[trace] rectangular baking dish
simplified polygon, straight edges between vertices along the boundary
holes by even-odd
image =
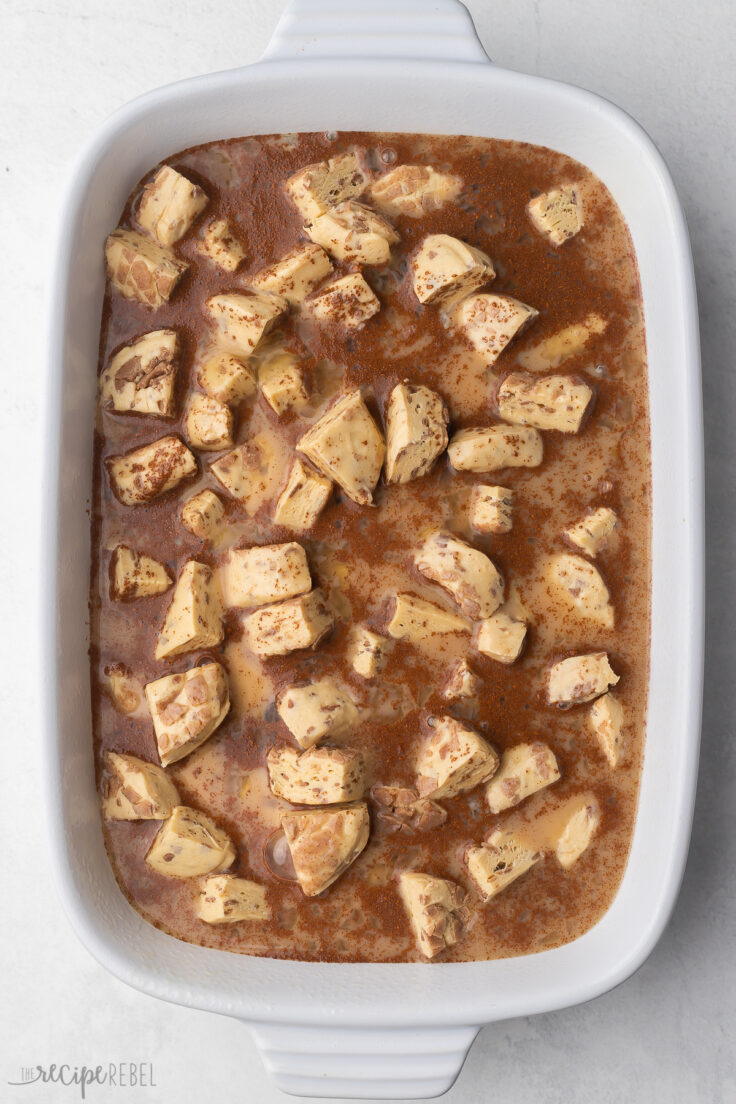
[[[452,1084],[480,1025],[568,1006],[602,994],[631,975],[650,954],[670,915],[682,876],[690,833],[699,741],[703,632],[703,527],[702,426],[697,312],[690,249],[684,220],[668,170],[649,138],[623,111],[583,90],[501,69],[488,61],[464,7],[455,0],[294,1],[285,14],[263,61],[251,66],[178,83],[137,99],[110,118],[82,153],[64,204],[57,250],[49,332],[48,449],[45,490],[45,730],[46,793],[53,861],[63,902],[75,930],[93,955],[122,981],[162,999],[239,1018],[251,1027],[269,1069],[283,1090],[301,1095],[409,1098],[439,1095]],[[471,134],[543,144],[580,160],[607,184],[630,226],[642,279],[650,380],[653,486],[653,569],[651,673],[646,751],[637,821],[627,870],[613,906],[595,927],[573,943],[535,955],[485,963],[377,965],[294,963],[241,956],[185,944],[158,931],[135,912],[116,885],[103,845],[93,768],[88,654],[89,515],[98,333],[104,286],[102,245],[134,183],[153,165],[179,149],[225,137],[272,132],[331,129]]]

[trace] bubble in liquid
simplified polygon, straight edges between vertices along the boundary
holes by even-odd
[[[338,135],[336,131],[329,130],[325,132],[325,137],[327,141],[333,142],[337,140]]]
[[[380,156],[381,160],[386,164],[391,164],[395,162],[397,158],[397,155],[394,149],[387,148],[382,150]]]
[[[277,831],[265,843],[263,854],[265,864],[268,868],[277,878],[287,881],[297,881],[296,875],[292,861],[289,847],[283,831]]]

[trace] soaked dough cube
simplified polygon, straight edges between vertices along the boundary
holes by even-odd
[[[198,810],[181,805],[174,808],[171,815],[162,825],[145,858],[146,863],[159,873],[172,877],[185,878],[225,871],[235,861],[236,851],[229,837],[207,816]]]
[[[387,632],[395,639],[406,639],[413,643],[420,642],[435,634],[462,632],[469,632],[469,625],[466,619],[430,602],[408,593],[400,593],[396,595],[393,614],[387,626]]]
[[[360,195],[365,189],[369,179],[368,174],[362,169],[354,152],[340,155],[327,161],[310,165],[289,177],[285,185],[287,193],[301,214],[304,221],[310,221],[323,214],[330,208],[343,201]]]
[[[196,473],[197,467],[194,455],[178,437],[170,435],[133,450],[121,456],[112,456],[105,461],[113,493],[126,506],[138,506],[151,501],[175,487],[184,479]]]
[[[547,236],[554,245],[560,245],[577,234],[584,224],[583,205],[578,189],[574,186],[564,185],[540,195],[531,200],[527,206],[527,210],[535,227]]]
[[[265,887],[253,881],[229,875],[218,874],[209,876],[205,881],[198,902],[198,915],[201,920],[210,924],[234,923],[246,920],[264,921],[271,918],[271,909],[267,902]]]
[[[107,274],[113,286],[126,298],[136,300],[149,307],[157,308],[169,300],[178,282],[189,267],[187,263],[178,259],[172,252],[135,231],[118,228],[106,238],[105,250]]]
[[[359,329],[380,310],[380,302],[371,288],[360,273],[352,272],[325,285],[304,304],[316,321],[335,325],[347,330]]]
[[[159,635],[155,653],[155,659],[170,658],[192,650],[213,647],[223,639],[224,633],[221,608],[211,568],[207,565],[190,560],[184,566],[179,576],[163,627]]]
[[[170,246],[178,241],[186,234],[197,217],[209,203],[208,198],[204,191],[170,166],[164,165],[158,171],[153,179],[146,184],[138,207],[137,220],[141,227],[155,238],[161,245]]]
[[[315,646],[333,626],[334,619],[324,600],[321,590],[313,590],[308,594],[275,605],[263,607],[247,616],[244,621],[245,636],[250,647],[258,656],[285,655],[297,650]]]
[[[110,567],[111,584],[110,589],[111,598],[116,601],[125,601],[157,595],[164,592],[171,586],[173,581],[166,567],[152,557],[137,552],[125,545],[118,545],[113,552]]]
[[[384,670],[390,654],[393,648],[393,640],[374,632],[365,626],[357,626],[352,630],[349,644],[348,657],[353,670],[363,678],[373,678]]]
[[[242,503],[250,516],[254,513],[261,501],[269,477],[269,456],[257,439],[252,439],[237,447],[212,463],[211,471],[231,496]]]
[[[500,416],[512,424],[525,425],[542,430],[554,430],[564,433],[578,433],[593,396],[593,391],[583,380],[563,375],[553,375],[538,377],[519,372],[509,374],[502,382],[497,393],[497,405]]]
[[[262,362],[258,370],[258,382],[264,398],[273,411],[280,416],[290,410],[301,411],[309,402],[306,374],[297,357],[288,352],[280,352]]]
[[[221,403],[231,403],[236,404],[255,394],[257,387],[255,368],[239,358],[227,353],[222,353],[210,358],[200,367],[197,378],[200,385],[209,396]]]
[[[623,736],[624,714],[623,708],[619,701],[610,693],[606,693],[591,704],[588,716],[589,725],[597,737],[602,751],[612,769],[616,768],[620,761],[623,749]]]
[[[174,387],[179,361],[178,339],[175,330],[164,329],[151,332],[119,350],[112,358],[100,377],[99,387],[101,407],[119,412],[130,412],[155,415],[161,417],[173,417],[175,400]]]
[[[524,369],[531,371],[552,371],[569,359],[581,353],[592,336],[604,333],[608,325],[608,321],[596,313],[590,312],[582,322],[574,323],[558,331],[531,348],[526,350],[516,358]]]
[[[543,460],[543,444],[541,435],[534,428],[512,428],[502,425],[493,425],[487,428],[472,428],[461,430],[454,435],[448,446],[448,454],[453,467],[459,471],[488,472],[510,467],[537,467]]]
[[[234,355],[248,358],[253,352],[263,336],[270,331],[278,320],[289,309],[286,300],[276,295],[253,292],[217,294],[207,300],[206,306],[219,331],[219,341]]]
[[[510,341],[538,316],[538,311],[512,297],[487,293],[477,293],[461,301],[453,313],[453,322],[474,349],[482,356],[489,367],[495,363]]]
[[[333,207],[307,224],[306,231],[308,237],[337,259],[363,265],[383,265],[389,262],[391,245],[399,241],[399,236],[390,224],[380,215],[354,200],[346,200]]]
[[[557,781],[560,775],[555,755],[548,746],[540,742],[519,744],[503,752],[499,769],[487,786],[485,793],[488,806],[491,813],[498,814],[519,804],[528,797]]]
[[[206,741],[223,721],[230,708],[228,681],[225,669],[218,663],[210,662],[184,672],[166,676],[146,685],[145,692],[154,727],[160,759],[163,766],[167,766],[185,757]]]
[[[340,808],[306,810],[282,815],[281,822],[299,884],[305,896],[314,896],[324,891],[342,875],[361,853],[368,841],[371,826],[366,803],[360,802]]]
[[[370,199],[378,209],[390,216],[404,215],[413,218],[420,218],[440,208],[447,202],[456,199],[462,186],[461,178],[436,171],[429,165],[400,165],[377,179],[369,189]]]
[[[386,409],[386,454],[385,475],[387,483],[405,483],[425,475],[431,468],[438,456],[447,448],[448,440],[447,426],[449,417],[444,401],[437,393],[423,386],[412,384],[407,379],[392,389]]]
[[[217,451],[231,447],[233,443],[233,415],[229,408],[218,400],[195,392],[191,397],[187,408],[185,420],[185,434],[190,445],[205,451]]]
[[[181,510],[181,516],[182,524],[195,536],[202,540],[213,540],[217,536],[225,517],[225,509],[221,500],[212,490],[206,489],[193,496],[184,503]]]
[[[139,691],[143,689],[138,681],[124,665],[119,663],[105,668],[105,673],[108,679],[108,693],[117,711],[125,715],[135,713],[140,705],[141,699]]]
[[[337,483],[351,499],[360,505],[371,505],[373,491],[379,479],[385,454],[384,440],[364,401],[359,388],[343,394],[300,439],[296,446],[323,474]]]
[[[463,658],[454,664],[442,693],[443,697],[447,700],[470,700],[476,698],[483,686],[483,682]]]
[[[504,583],[501,575],[487,556],[450,533],[437,531],[425,539],[419,549],[414,555],[414,562],[419,572],[427,578],[443,587],[468,617],[474,620],[489,617],[503,601]]]
[[[549,560],[545,573],[545,577],[550,591],[558,595],[581,617],[599,624],[605,628],[612,628],[614,624],[614,609],[610,601],[609,593],[601,575],[595,566],[581,557],[568,553],[560,553]]]
[[[274,524],[302,532],[312,528],[330,496],[333,484],[331,480],[320,474],[297,457],[292,467],[287,484],[279,498],[273,516]]]
[[[309,748],[320,741],[330,737],[334,738],[348,734],[355,728],[359,720],[359,712],[348,691],[329,675],[316,681],[289,686],[277,695],[276,708],[281,718],[301,748]]]
[[[607,653],[600,652],[573,656],[557,662],[551,666],[548,673],[547,695],[549,703],[565,705],[582,703],[593,700],[606,692],[610,686],[616,685],[620,680],[610,666]]]
[[[263,546],[232,550],[224,569],[224,588],[226,605],[243,608],[262,606],[308,593],[313,585],[305,551],[297,542],[283,544]]]
[[[267,761],[271,789],[275,796],[296,804],[323,805],[354,801],[362,798],[366,788],[365,765],[361,751],[349,748],[313,747],[301,753],[291,747],[271,748],[268,754]]]
[[[467,849],[466,858],[468,872],[483,899],[489,900],[534,866],[542,858],[542,854],[525,842],[523,838],[512,830],[500,828],[493,832],[482,846],[474,846]]]
[[[568,540],[590,557],[594,557],[605,548],[607,542],[617,523],[617,515],[613,510],[607,507],[600,507],[588,513],[576,524],[565,530],[564,535]]]
[[[474,645],[479,652],[504,664],[512,664],[520,657],[528,628],[524,622],[513,617],[503,610],[497,610],[492,616],[481,621],[475,632]]]
[[[107,819],[120,820],[164,820],[170,815],[174,807],[181,803],[175,786],[162,768],[133,756],[108,751],[104,756],[107,773],[103,785],[103,814]]]
[[[499,758],[494,748],[489,744],[470,726],[450,716],[437,717],[431,735],[425,742],[420,752],[417,765],[417,792],[422,797],[435,800],[453,797],[469,790],[491,777],[498,767]]]
[[[413,288],[417,298],[422,304],[456,302],[496,276],[491,259],[482,251],[448,234],[431,234],[424,239],[410,264]]]
[[[199,252],[208,258],[223,271],[230,272],[235,272],[246,256],[244,248],[235,236],[232,229],[225,219],[211,221],[206,228],[202,239],[198,246]]]
[[[291,306],[297,306],[323,282],[333,271],[333,266],[326,252],[318,245],[311,242],[299,244],[281,259],[261,270],[251,281],[253,287],[282,296]]]
[[[466,893],[460,886],[449,880],[414,871],[401,873],[399,880],[399,893],[409,915],[411,925],[420,951],[428,958],[433,958],[442,951],[458,942],[464,933],[470,915],[465,905]]]
[[[589,847],[599,827],[601,820],[601,812],[595,797],[586,795],[570,803],[568,810],[569,815],[563,830],[558,838],[555,851],[558,860],[565,870],[571,867]]]
[[[473,487],[470,500],[469,517],[471,526],[475,531],[486,534],[501,534],[511,532],[513,525],[513,490],[504,487],[485,485],[477,485]]]

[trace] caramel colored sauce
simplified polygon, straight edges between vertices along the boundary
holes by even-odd
[[[211,927],[195,917],[199,880],[181,881],[156,874],[144,861],[158,822],[104,822],[107,849],[120,886],[142,917],[179,939],[241,953],[316,961],[420,961],[396,887],[397,873],[410,868],[452,878],[468,889],[473,917],[468,932],[440,961],[467,961],[531,953],[572,941],[594,925],[609,908],[624,872],[634,823],[645,727],[649,656],[650,498],[648,398],[641,297],[633,248],[622,215],[604,186],[583,166],[549,149],[482,138],[345,133],[253,137],[213,143],[166,159],[205,189],[211,199],[206,218],[228,218],[248,258],[236,274],[224,274],[196,252],[197,225],[174,249],[192,265],[170,300],[154,312],[107,289],[102,321],[100,371],[116,349],[151,329],[175,327],[183,347],[177,408],[179,413],[212,337],[204,301],[214,293],[247,288],[250,276],[294,247],[302,235],[301,219],[282,189],[285,178],[305,165],[357,146],[380,168],[419,161],[463,177],[459,200],[421,219],[395,218],[400,239],[388,266],[362,270],[381,301],[381,312],[350,338],[292,313],[264,346],[282,345],[299,355],[312,377],[313,401],[305,411],[278,419],[260,397],[243,402],[236,414],[236,444],[262,434],[273,451],[273,475],[255,514],[228,499],[227,528],[215,544],[204,545],[180,525],[180,504],[202,486],[222,490],[207,468],[216,455],[200,453],[200,476],[148,505],[127,509],[110,493],[103,460],[171,432],[183,434],[181,420],[98,413],[92,536],[92,674],[95,750],[99,770],[107,748],[159,761],[146,704],[126,715],[116,710],[109,693],[109,667],[122,663],[139,686],[202,660],[198,651],[170,662],[154,660],[154,648],[171,595],[118,604],[109,600],[109,553],[121,541],[164,562],[175,576],[188,558],[220,567],[231,548],[298,538],[337,618],[335,629],[314,651],[262,661],[249,652],[233,611],[224,645],[206,654],[221,661],[230,673],[232,709],[205,745],[169,769],[184,802],[206,811],[230,834],[239,852],[233,871],[266,885],[273,920]],[[445,455],[426,478],[401,486],[378,485],[374,508],[358,507],[337,490],[314,527],[303,539],[270,524],[298,437],[343,387],[360,386],[380,426],[389,392],[407,378],[437,390],[450,408],[450,429],[489,424],[495,375],[443,325],[440,310],[418,305],[406,276],[407,256],[428,232],[459,237],[489,253],[498,274],[490,290],[510,294],[537,308],[540,317],[502,353],[496,372],[512,370],[532,348],[595,311],[608,326],[555,370],[582,375],[595,389],[595,405],[579,436],[545,433],[542,467],[479,475],[453,472]],[[390,832],[370,798],[372,836],[363,854],[325,894],[307,899],[295,883],[276,879],[264,862],[263,851],[287,805],[270,794],[265,761],[270,746],[294,742],[272,706],[275,694],[294,680],[333,673],[347,682],[364,710],[358,731],[341,741],[364,751],[371,783],[413,785],[415,756],[432,714],[464,712],[440,696],[451,665],[465,656],[483,680],[482,694],[465,716],[499,751],[522,741],[543,740],[557,755],[563,777],[510,812],[493,817],[484,805],[483,787],[444,802],[448,821],[432,831]],[[384,632],[392,594],[406,589],[453,610],[449,596],[416,573],[410,556],[423,529],[443,525],[488,553],[506,578],[507,596],[530,623],[525,652],[508,668],[473,651],[468,634],[435,637],[416,648],[399,641],[383,675],[369,683],[356,676],[344,658],[350,624],[362,622]],[[480,904],[463,862],[464,850],[503,823],[513,823],[544,845],[567,800],[581,793],[596,795],[603,819],[591,848],[570,870],[563,870],[551,854],[487,905]],[[610,631],[581,620],[551,599],[540,573],[545,557],[565,549],[561,531],[598,504],[615,508],[620,524],[596,561],[611,594],[617,622]],[[560,711],[544,703],[544,669],[562,654],[606,649],[621,680],[615,692],[626,712],[626,754],[617,770],[610,769],[586,723],[586,706]],[[557,250],[531,226],[525,207],[532,196],[567,180],[579,184],[586,212],[585,228]],[[478,482],[502,484],[516,493],[512,532],[487,538],[470,533],[466,514],[471,487]],[[137,191],[122,214],[121,225],[129,225]]]

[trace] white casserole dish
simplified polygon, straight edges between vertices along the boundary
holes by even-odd
[[[621,110],[582,90],[500,69],[488,62],[465,9],[455,0],[372,1],[293,0],[261,64],[175,84],[138,99],[110,118],[80,158],[63,210],[51,307],[48,450],[45,502],[50,529],[45,567],[46,719],[44,738],[53,861],[66,910],[78,935],[96,958],[120,979],[159,998],[243,1019],[254,1033],[268,1067],[282,1089],[302,1095],[406,1098],[438,1095],[451,1085],[480,1026],[501,1019],[551,1010],[591,999],[620,983],[641,965],[662,933],[674,903],[686,859],[695,787],[700,719],[703,604],[701,407],[696,299],[686,227],[671,179],[654,145]],[[253,133],[327,130],[377,130],[482,135],[547,145],[582,161],[607,184],[630,226],[642,278],[650,372],[653,485],[653,611],[648,735],[638,816],[627,871],[612,907],[593,929],[571,944],[528,957],[469,964],[356,965],[295,963],[251,958],[188,945],[159,932],[136,913],[118,889],[103,846],[91,751],[88,649],[89,521],[97,349],[104,280],[102,245],[133,185],[151,166],[174,151],[203,142]]]

